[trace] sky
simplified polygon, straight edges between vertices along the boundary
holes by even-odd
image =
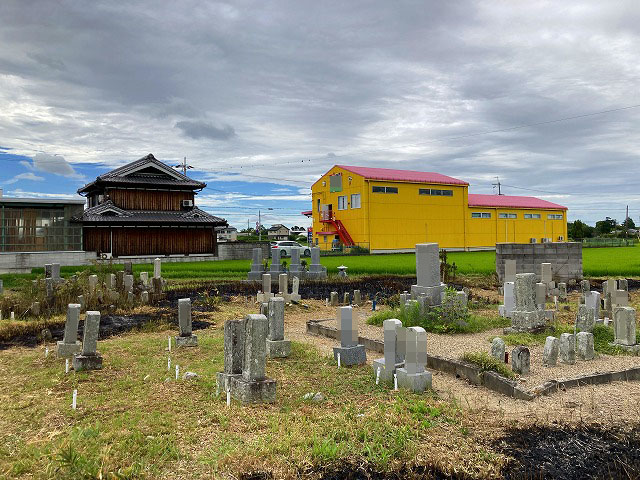
[[[160,2],[3,0],[0,6],[0,183],[5,195],[78,198],[76,190],[100,174],[149,154],[173,166],[187,158],[190,176],[209,184],[196,198],[196,204],[239,228],[254,225],[260,212],[263,224],[310,225],[300,212],[311,208],[310,185],[336,163],[438,172],[468,181],[471,193],[494,193],[497,176],[504,194],[536,196],[569,207],[568,219],[592,223],[607,216],[623,221],[627,204],[633,221],[640,223],[638,149],[640,130],[640,2],[540,1],[513,2],[371,1],[200,1]]]

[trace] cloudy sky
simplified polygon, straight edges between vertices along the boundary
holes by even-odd
[[[0,8],[0,180],[6,196],[75,196],[76,189],[102,172],[150,153],[172,165],[187,157],[191,175],[208,183],[197,204],[239,226],[256,223],[258,208],[265,212],[264,223],[308,224],[298,212],[310,208],[310,184],[335,163],[435,171],[469,181],[474,193],[492,193],[496,175],[503,184],[503,193],[536,196],[569,206],[569,220],[579,218],[592,223],[608,215],[623,221],[627,204],[636,223],[640,222],[638,150],[640,137],[640,2],[583,1],[469,2],[251,1],[109,2],[2,0]]]

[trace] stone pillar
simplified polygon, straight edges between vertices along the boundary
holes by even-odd
[[[580,331],[587,332],[592,332],[595,325],[595,318],[594,311],[588,305],[580,304],[578,307],[578,311],[576,319],[576,329]]]
[[[96,311],[88,311],[85,318],[82,348],[81,354],[74,355],[72,363],[75,371],[93,370],[102,368],[102,358],[97,351],[97,342],[99,335],[100,312]]]
[[[546,303],[546,296],[547,288],[545,283],[540,282],[536,283],[535,294],[537,308],[544,311]]]
[[[597,321],[600,317],[601,297],[600,292],[592,291],[587,293],[584,299],[584,303],[592,312],[595,321]]]
[[[198,345],[197,336],[192,333],[191,298],[183,298],[178,300],[179,336],[175,336],[175,341],[176,347],[194,347]]]
[[[516,274],[516,280],[514,284],[515,308],[512,313],[512,325],[510,329],[505,329],[505,333],[520,332],[528,332],[535,331],[544,327],[546,323],[544,311],[538,310],[536,303],[536,277],[534,273]]]
[[[421,295],[425,295],[428,299],[430,305],[439,305],[441,300],[441,295],[447,286],[440,282],[440,270],[439,249],[437,243],[416,244],[416,262],[417,284],[411,287],[411,297],[415,300]]]
[[[268,333],[266,342],[267,348],[267,353],[270,358],[284,358],[289,356],[291,351],[291,341],[285,340],[284,335],[285,301],[283,297],[274,297],[269,300],[268,307]]]
[[[114,290],[117,288],[116,275],[114,274],[108,274],[107,277],[107,285],[109,289]]]
[[[567,303],[567,284],[563,282],[559,282],[561,283],[558,283],[558,300],[563,303]]]
[[[134,279],[133,275],[129,274],[125,274],[123,279],[123,283],[124,291],[127,292],[131,292],[133,291]]]
[[[61,279],[60,270],[60,264],[58,263],[54,263],[52,264],[51,265],[51,277],[55,280],[59,280]]]
[[[405,363],[404,367],[396,370],[397,374],[398,388],[405,388],[417,393],[423,392],[428,388],[432,388],[432,374],[425,370],[427,359],[427,338],[426,331],[421,327],[410,327],[406,329],[406,350]]]
[[[378,375],[377,371],[380,371],[380,381],[387,383],[392,381],[396,368],[404,362],[404,358],[399,358],[399,354],[397,338],[397,329],[402,327],[401,321],[397,319],[388,319],[383,322],[384,340],[384,358],[375,359],[373,363],[374,375]]]
[[[530,352],[528,348],[524,346],[517,346],[512,350],[511,355],[511,361],[512,371],[517,374],[523,375],[527,375],[530,371]]]
[[[124,271],[117,271],[116,274],[116,286],[119,291],[123,290],[124,286]]]
[[[504,317],[510,318],[512,315],[512,313],[515,309],[515,282],[505,282],[503,287],[504,297],[504,303],[503,308],[501,312]]]
[[[361,292],[359,289],[355,289],[354,292],[353,299],[353,303],[358,306],[362,305],[362,299]]]
[[[347,292],[345,292],[343,296],[343,304],[345,305],[349,305],[351,304],[350,299],[350,294]]]
[[[558,357],[559,349],[559,342],[557,338],[552,336],[547,336],[544,347],[543,356],[543,366],[556,366]]]
[[[515,282],[515,278],[517,271],[517,265],[516,260],[512,260],[508,259],[509,260],[505,260],[505,267],[504,282]]]
[[[133,271],[132,262],[130,261],[125,261],[124,264],[124,271],[125,275],[133,275]]]
[[[614,344],[622,346],[632,346],[636,344],[636,311],[631,307],[626,306],[615,309],[614,316]]]
[[[242,373],[244,361],[244,352],[245,342],[244,338],[245,332],[245,319],[239,319],[237,320],[227,320],[224,325],[224,371],[217,374],[217,384],[218,392],[226,391],[231,388],[230,379],[233,377],[240,377]]]
[[[586,296],[588,295],[591,290],[590,289],[590,284],[589,280],[583,280],[580,282],[581,298],[580,303],[585,303]]]
[[[301,264],[300,259],[300,250],[296,249],[292,249],[291,253],[291,257],[290,261],[289,270],[290,275],[298,275],[298,276],[302,274],[304,270]]]
[[[553,281],[552,272],[552,264],[550,263],[541,263],[541,283],[542,283],[546,285]]]
[[[139,277],[141,282],[144,288],[148,288],[149,286],[149,276],[148,272],[144,271],[141,271]]]
[[[283,294],[282,295],[286,302],[288,299],[288,275],[285,273],[281,274],[280,274],[278,278],[279,282],[279,294]]]
[[[86,304],[84,295],[79,295],[77,298],[77,304],[81,305],[80,306],[81,311],[85,311],[86,309]]]
[[[595,358],[594,341],[594,337],[592,333],[584,332],[580,332],[576,335],[577,347],[577,357],[581,360],[591,360]]]
[[[338,297],[338,292],[333,291],[331,292],[330,293],[330,305],[333,306],[338,306],[339,302]]]
[[[308,278],[317,279],[325,279],[327,276],[327,269],[320,262],[320,251],[319,247],[311,247],[311,263],[307,272],[306,275]]]
[[[257,303],[264,303],[268,302],[270,298],[274,296],[271,291],[272,279],[271,274],[262,274],[262,291],[257,294]]]
[[[284,271],[281,262],[281,249],[277,248],[271,248],[271,256],[272,260],[269,272],[274,275],[278,275]]]
[[[502,363],[505,361],[505,350],[506,346],[504,341],[499,337],[495,337],[492,341],[490,355],[497,360]]]
[[[560,337],[559,344],[559,358],[562,363],[569,364],[575,364],[576,360],[575,341],[575,335],[567,333],[563,333]]]
[[[65,326],[63,340],[57,342],[57,358],[72,358],[74,354],[80,352],[82,348],[82,343],[77,340],[78,328],[81,306],[80,304],[69,304],[68,306]]]
[[[299,285],[300,281],[298,276],[294,276],[292,282],[292,292],[290,296],[291,301],[296,302],[300,302],[301,300],[301,296],[299,293]]]
[[[161,278],[162,276],[161,272],[162,260],[159,258],[155,258],[153,264],[154,262],[154,272],[153,277],[156,278]]]
[[[44,268],[45,274],[45,279],[48,278],[52,278],[52,265],[50,264],[45,264]]]
[[[145,290],[140,293],[140,300],[142,304],[148,304],[149,302],[149,292]]]
[[[358,333],[357,322],[354,321],[352,307],[346,306],[337,308],[338,320],[338,330],[340,338],[341,347],[334,347],[334,358],[337,360],[339,353],[342,366],[360,365],[366,363],[366,352],[363,345],[358,344]]]
[[[251,269],[248,275],[248,280],[255,281],[260,281],[264,272],[263,257],[261,248],[253,248],[252,253],[252,260]]]

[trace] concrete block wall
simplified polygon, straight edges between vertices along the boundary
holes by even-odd
[[[530,244],[506,243],[496,243],[496,272],[501,283],[504,281],[505,260],[516,260],[516,273],[536,273],[539,282],[541,278],[541,263],[552,263],[553,280],[557,282],[565,282],[578,281],[582,279],[582,244],[578,242],[554,242],[550,243]]]
[[[0,253],[0,273],[30,273],[32,268],[43,268],[45,264],[58,263],[62,266],[68,266],[89,265],[91,261],[96,259],[96,252],[72,251],[48,251],[44,252],[8,252]]]
[[[227,243],[218,243],[218,260],[248,259],[252,259],[252,253],[254,248],[261,248],[263,259],[269,259],[270,253],[270,242],[252,242],[254,243],[246,242],[227,242]]]

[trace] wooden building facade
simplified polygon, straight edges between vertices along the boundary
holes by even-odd
[[[84,250],[95,251],[100,255],[116,257],[133,256],[206,254],[217,255],[217,244],[215,227],[228,225],[224,219],[212,215],[195,206],[195,194],[207,185],[192,179],[176,171],[150,155],[100,176],[77,192],[87,197],[88,208],[75,220],[82,223]]]

